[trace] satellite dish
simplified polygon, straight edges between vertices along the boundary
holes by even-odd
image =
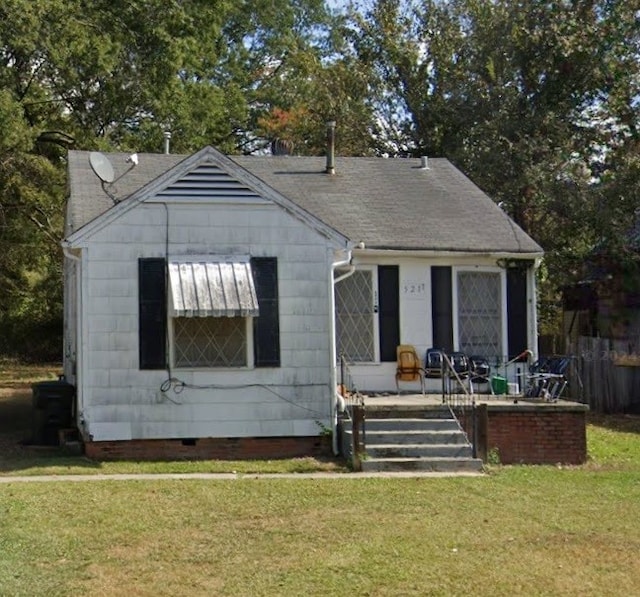
[[[100,152],[92,151],[89,155],[89,160],[91,167],[96,175],[105,183],[113,183],[115,176],[112,164],[106,156]]]

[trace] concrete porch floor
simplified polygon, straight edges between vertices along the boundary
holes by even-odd
[[[550,409],[581,408],[588,410],[587,405],[571,401],[560,399],[555,402],[546,401],[540,398],[531,398],[520,395],[501,395],[483,394],[477,393],[469,397],[463,394],[457,394],[450,396],[452,405],[458,405],[463,404],[472,398],[476,404],[487,404],[489,408],[498,407],[521,408],[525,410],[529,408],[546,408]],[[411,411],[422,408],[432,409],[443,404],[441,393],[428,393],[424,395],[417,393],[370,393],[362,392],[365,408],[409,407]]]

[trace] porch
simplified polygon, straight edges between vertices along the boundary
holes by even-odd
[[[473,454],[485,463],[516,464],[555,464],[576,465],[584,463],[587,459],[586,436],[586,414],[589,410],[587,405],[565,400],[552,402],[516,395],[473,394],[447,396],[447,401],[473,449]],[[443,402],[442,394],[386,393],[363,393],[362,397],[363,413],[362,435],[363,449],[367,451],[367,429],[369,420],[387,419],[399,425],[404,420],[431,420],[439,418],[450,409]]]

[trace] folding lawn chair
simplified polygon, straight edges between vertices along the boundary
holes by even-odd
[[[532,364],[530,370],[528,378],[528,385],[525,396],[542,398],[547,401],[556,401],[560,398],[568,383],[566,374],[571,358],[566,356],[550,356],[546,357],[542,357]]]

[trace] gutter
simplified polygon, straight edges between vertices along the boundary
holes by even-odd
[[[329,324],[330,356],[331,386],[330,390],[331,400],[331,419],[332,441],[332,448],[334,455],[338,455],[338,436],[337,438],[338,427],[337,423],[338,417],[338,402],[337,387],[338,383],[336,370],[337,356],[336,330],[335,321],[335,284],[345,279],[354,273],[356,267],[352,263],[352,247],[350,242],[345,250],[347,256],[341,261],[332,261],[330,271],[330,317]],[[337,269],[347,267],[349,268],[346,272],[336,277],[335,274]]]
[[[538,260],[542,258],[544,254],[542,251],[521,252],[499,251],[465,251],[426,249],[394,249],[377,248],[367,245],[366,250],[366,254],[371,256],[392,257],[432,257],[436,258],[465,257],[475,258],[480,257],[495,259],[527,259]],[[360,252],[356,250],[356,256]]]

